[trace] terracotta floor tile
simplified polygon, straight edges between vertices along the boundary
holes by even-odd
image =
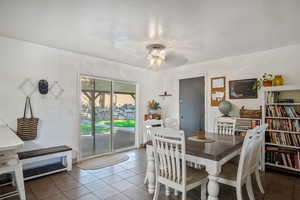
[[[60,194],[61,192],[57,187],[56,185],[52,184],[50,185],[43,185],[31,187],[31,190],[34,195],[39,199],[44,199],[51,196]]]
[[[65,196],[69,199],[77,199],[81,197],[90,193],[90,191],[86,188],[82,186],[82,187],[77,188],[64,192]]]
[[[88,190],[92,192],[97,191],[102,188],[104,187],[108,187],[109,185],[103,181],[102,180],[98,180],[98,181],[93,182],[85,185],[85,186]]]
[[[59,194],[52,195],[45,198],[41,198],[38,200],[68,200],[68,199],[63,193],[59,193]]]
[[[108,197],[103,200],[130,200],[132,199],[128,199],[130,198],[121,193],[119,193],[119,194]]]
[[[104,200],[100,198],[99,197],[92,193],[90,193],[85,195],[84,195],[79,198],[78,200]],[[119,200],[121,200],[120,198]]]
[[[99,189],[93,191],[94,194],[99,197],[103,199],[107,198],[111,196],[113,196],[119,193],[120,193],[120,192],[111,186],[107,186],[103,187],[99,187]]]
[[[116,182],[112,184],[111,185],[111,186],[121,192],[125,191],[130,188],[135,187],[136,187],[136,186],[132,184],[125,180],[121,180],[123,181]]]
[[[146,170],[146,162],[145,149],[141,150],[135,150],[124,153],[129,156],[129,160],[114,166],[97,170],[82,170],[75,165],[72,172],[65,172],[25,182],[27,196],[27,200],[69,200],[73,199],[80,200],[152,200],[153,196],[148,193],[147,186],[143,184]],[[266,194],[261,194],[257,185],[256,181],[253,176],[253,185],[255,196],[255,200],[300,200],[300,177],[274,172],[268,171],[261,176]],[[221,185],[219,200],[236,200],[235,189],[229,186]],[[199,200],[201,192],[200,187],[187,193],[187,200]],[[159,196],[159,200],[181,200],[181,196],[175,196],[173,191],[169,197],[165,196],[163,185]],[[249,200],[245,188],[243,188],[243,200]],[[9,189],[9,188],[0,188],[0,192]],[[18,196],[8,200],[14,200],[19,199]]]
[[[97,181],[98,179],[98,178],[90,174],[88,175],[86,175],[81,177],[77,177],[77,181],[82,184],[86,184]]]

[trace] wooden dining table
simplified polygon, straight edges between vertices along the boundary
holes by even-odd
[[[219,193],[219,189],[218,176],[222,170],[222,166],[236,156],[240,154],[244,138],[245,137],[239,136],[225,135],[221,135],[211,132],[206,132],[205,137],[214,141],[212,142],[203,142],[191,140],[191,137],[196,135],[196,132],[192,132],[188,133],[185,133],[186,137],[186,161],[199,165],[204,166],[208,174],[209,181],[207,186],[208,196],[208,200],[218,200]],[[147,168],[146,175],[148,183],[148,193],[153,194],[155,190],[155,170],[153,148],[152,144],[148,143],[146,146],[147,160]]]
[[[24,144],[24,142],[14,133],[8,128],[5,126],[0,126],[0,165],[2,162],[6,162],[9,164],[14,164],[15,162],[18,158],[16,151],[17,149],[21,148]]]

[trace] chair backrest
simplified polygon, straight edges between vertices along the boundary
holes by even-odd
[[[176,184],[185,185],[186,183],[186,169],[185,150],[186,152],[184,132],[182,131],[169,128],[153,128],[152,137],[154,152],[155,164],[156,174],[157,178],[161,177]]]
[[[236,120],[232,118],[228,117],[219,117],[221,118],[216,118],[215,123],[215,133],[223,135],[234,135],[235,133]]]
[[[177,119],[173,118],[166,118],[164,121],[164,127],[167,128],[179,129],[179,124]]]
[[[251,174],[256,170],[259,165],[262,145],[265,137],[265,131],[267,127],[266,125],[262,125],[254,129],[247,131],[244,141],[240,158],[238,169],[237,180],[238,182],[242,182],[244,180]]]
[[[146,128],[147,128],[156,127],[154,126],[162,127],[163,125],[163,121],[162,120],[152,119],[150,120],[148,120],[144,121],[144,124]]]
[[[151,135],[151,128],[154,127],[163,127],[163,122],[162,120],[152,119],[150,120],[148,120],[144,121],[145,132],[144,133],[144,143],[148,143],[147,142],[152,140]]]

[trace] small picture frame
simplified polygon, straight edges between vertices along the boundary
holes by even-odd
[[[211,78],[211,106],[215,107],[219,106],[219,104],[225,100],[226,94],[225,87],[226,89],[226,78],[224,77],[215,77]]]
[[[258,94],[257,89],[254,88],[255,82],[256,84],[257,79],[242,79],[244,80],[239,80],[229,81],[229,98],[232,99],[256,99],[258,98]]]

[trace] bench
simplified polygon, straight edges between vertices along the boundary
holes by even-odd
[[[72,148],[69,147],[65,145],[61,145],[63,146],[58,146],[54,147],[38,149],[29,151],[22,152],[18,152],[18,155],[21,162],[23,166],[24,180],[28,180],[39,177],[59,172],[64,171],[71,171],[72,169]],[[52,159],[57,159],[60,158],[60,162],[57,162],[45,165],[35,167],[31,167],[27,169],[26,168],[25,166],[31,164],[37,164],[39,163],[48,161]]]

